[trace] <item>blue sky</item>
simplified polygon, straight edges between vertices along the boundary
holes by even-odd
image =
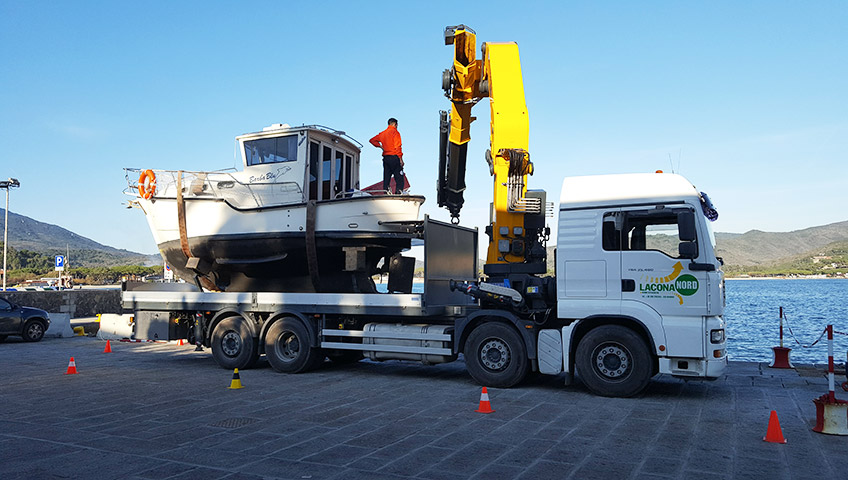
[[[12,193],[10,211],[62,226],[107,245],[148,253],[157,251],[141,211],[125,209],[123,167],[200,170],[233,167],[233,137],[275,123],[317,123],[344,130],[364,144],[361,181],[367,185],[381,178],[380,152],[366,144],[391,115],[399,119],[412,192],[428,196],[423,212],[445,220],[449,214],[434,205],[438,141],[438,110],[450,108],[440,89],[440,72],[450,66],[452,51],[441,40],[444,26],[465,23],[478,33],[478,42],[517,41],[520,48],[530,123],[530,153],[537,169],[529,187],[547,189],[550,200],[557,200],[563,176],[677,170],[710,195],[721,214],[715,230],[741,233],[749,230],[790,231],[847,219],[848,165],[848,5],[844,2],[351,2],[49,2],[0,0],[0,178],[17,177],[23,186]],[[488,145],[488,105],[480,104],[472,132],[463,225],[484,227],[492,186],[483,155]]]

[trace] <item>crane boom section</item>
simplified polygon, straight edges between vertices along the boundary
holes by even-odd
[[[527,151],[529,139],[529,122],[526,104],[518,48],[517,44],[511,43],[486,43],[484,57],[484,80],[488,81],[491,116],[491,150],[494,155],[502,149],[519,149]]]
[[[506,43],[486,43],[484,49],[484,66],[483,81],[487,83],[490,102],[490,152],[494,181],[493,196],[492,241],[488,247],[487,264],[524,262],[524,252],[510,248],[506,253],[503,245],[513,239],[517,227],[523,232],[524,222],[524,211],[520,208],[527,189],[527,175],[532,172],[528,154],[529,134],[529,119],[525,99],[518,47],[514,42]]]
[[[476,60],[476,36],[473,32],[466,30],[458,30],[454,38],[454,45],[455,49],[453,66],[454,78],[454,84],[451,93],[452,110],[450,118],[451,126],[449,139],[452,144],[462,145],[470,141],[470,125],[476,118],[471,116],[471,108],[480,98],[478,86],[482,71],[482,60]]]

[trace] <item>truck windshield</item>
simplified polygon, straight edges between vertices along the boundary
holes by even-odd
[[[705,222],[710,242],[713,249],[715,252],[716,245],[715,234],[711,222]]]

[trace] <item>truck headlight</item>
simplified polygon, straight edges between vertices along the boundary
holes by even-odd
[[[725,329],[716,329],[710,331],[710,339],[711,343],[716,344],[725,342]]]

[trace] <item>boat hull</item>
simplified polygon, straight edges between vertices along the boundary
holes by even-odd
[[[245,210],[240,210],[221,200],[185,199],[185,226],[188,256],[181,242],[176,199],[160,198],[144,201],[142,205],[161,254],[177,275],[187,281],[193,281],[198,276],[205,287],[228,291],[353,292],[373,293],[374,285],[371,276],[378,272],[378,264],[383,259],[410,248],[415,229],[410,227],[417,219],[423,196],[404,196],[361,197],[319,202],[315,206],[314,248],[307,249],[308,235],[307,209],[304,204]],[[362,252],[354,266],[350,265],[348,247],[354,247]],[[191,269],[187,265],[189,256],[198,259]],[[315,253],[310,263],[310,252]]]

